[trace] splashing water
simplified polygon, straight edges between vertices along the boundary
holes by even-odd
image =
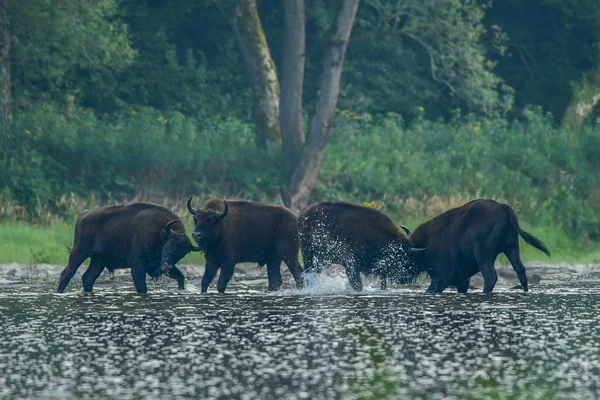
[[[291,289],[294,281],[286,274],[285,291],[267,293],[265,270],[236,274],[225,295],[216,294],[213,286],[208,295],[198,294],[199,278],[188,279],[187,290],[179,292],[174,281],[166,279],[156,282],[148,296],[137,296],[128,275],[117,276],[114,283],[100,282],[92,295],[81,293],[81,282],[76,281],[65,295],[54,294],[55,282],[0,285],[0,398],[104,398],[125,399],[148,398],[332,399],[463,398],[599,398],[600,343],[600,273],[544,280],[527,294],[505,288],[487,296],[480,293],[425,295],[423,289],[399,288],[379,292],[376,282],[365,287],[366,294],[351,292],[343,268],[333,267],[316,277],[309,277],[310,286],[302,290]]]

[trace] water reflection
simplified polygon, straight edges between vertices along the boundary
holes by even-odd
[[[157,285],[148,297],[139,297],[125,282],[121,288],[101,287],[91,295],[73,291],[65,295],[53,294],[54,283],[24,287],[8,286],[0,290],[0,398],[133,398],[148,397],[269,399],[274,398],[397,398],[404,395],[426,398],[483,398],[501,393],[502,397],[531,398],[564,397],[597,398],[600,394],[597,378],[600,372],[599,287],[594,277],[587,276],[583,281],[553,282],[528,294],[505,290],[488,297],[478,293],[423,295],[420,289],[368,290],[360,294],[350,292],[333,276],[330,287],[307,292],[289,289],[276,294],[264,292],[264,281],[236,281],[225,295],[201,295],[193,289],[180,293],[171,287]]]

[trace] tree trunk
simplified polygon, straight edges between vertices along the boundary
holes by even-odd
[[[11,90],[10,57],[10,52],[11,40],[9,20],[7,6],[7,0],[0,0],[0,115],[2,118],[6,118],[10,116],[12,111]]]
[[[301,150],[304,140],[303,113],[302,103],[303,83],[305,60],[305,13],[304,0],[284,0],[284,47],[281,80],[280,113],[280,120],[282,143],[282,149],[287,173],[291,173]]]
[[[254,115],[257,136],[256,140],[258,148],[266,148],[267,141],[279,140],[280,136],[279,113],[279,84],[275,65],[272,59],[256,6],[256,0],[213,0],[229,20],[235,33],[236,39],[246,65],[253,91],[254,99]]]
[[[316,112],[311,122],[309,135],[303,148],[301,156],[292,175],[289,188],[292,210],[298,210],[303,208],[307,205],[312,191],[317,180],[324,157],[331,124],[334,117],[340,88],[342,68],[349,39],[359,3],[359,0],[343,0],[343,4],[338,18],[336,31],[330,42],[330,47],[325,55],[322,74],[320,80]]]
[[[572,97],[563,116],[561,124],[561,128],[568,129],[574,134],[578,134],[582,124],[586,117],[590,113],[600,100],[600,66],[597,66],[595,70],[588,73],[581,82],[574,86]]]

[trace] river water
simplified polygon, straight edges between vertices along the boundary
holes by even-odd
[[[75,279],[65,295],[54,294],[56,280],[0,285],[0,398],[133,399],[141,398],[264,399],[472,398],[599,398],[600,390],[600,274],[593,273],[557,280],[545,280],[528,294],[500,287],[490,296],[473,291],[462,296],[450,290],[440,295],[425,295],[422,288],[394,288],[383,292],[371,287],[359,294],[348,290],[344,275],[324,276],[317,284],[303,291],[289,288],[276,293],[266,293],[266,279],[234,278],[225,295],[199,293],[199,279],[190,279],[187,290],[179,292],[172,281],[164,280],[150,285],[147,297],[136,295],[127,276],[117,277],[117,283],[97,285],[93,294],[83,294]]]

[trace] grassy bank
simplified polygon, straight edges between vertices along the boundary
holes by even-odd
[[[529,110],[518,120],[479,120],[471,115],[456,115],[448,120],[427,121],[421,113],[408,124],[398,114],[358,115],[348,110],[340,110],[333,125],[324,163],[311,201],[346,200],[378,208],[398,222],[413,228],[424,220],[476,198],[492,198],[512,205],[526,228],[548,243],[556,262],[599,262],[600,228],[600,122],[585,124],[579,134],[555,128],[549,115]],[[170,207],[180,216],[187,215],[185,200],[191,194],[197,195],[197,207],[212,196],[274,202],[286,190],[289,179],[283,170],[280,146],[274,145],[263,151],[255,148],[253,126],[244,121],[216,116],[196,119],[173,113],[163,115],[153,109],[140,109],[102,118],[82,111],[67,119],[50,106],[27,114],[16,113],[13,119],[0,124],[0,222],[0,261],[66,263],[66,245],[71,245],[74,218],[86,209],[132,201],[150,201]],[[524,259],[544,259],[544,255],[523,245]],[[198,262],[202,259],[195,253],[183,262]]]
[[[37,226],[22,222],[9,222],[0,224],[0,263],[6,263],[13,262],[25,264],[37,264],[44,263],[65,265],[68,260],[68,252],[65,246],[72,246],[73,238],[73,224],[62,221],[55,221],[47,225]],[[591,263],[600,264],[600,245],[581,247],[555,228],[535,226],[522,222],[522,227],[545,241],[554,255],[549,259],[541,252],[522,242],[521,253],[524,261],[540,260],[551,263]],[[191,253],[179,263],[203,264],[204,260],[201,254]],[[413,228],[417,226],[418,221],[412,218],[402,222]],[[503,263],[507,262],[506,257],[502,256],[498,259]],[[192,231],[191,226],[186,226],[188,233]]]
[[[66,265],[68,258],[67,246],[71,247],[73,243],[73,233],[74,223],[56,220],[46,225],[38,226],[22,222],[9,222],[0,224],[0,263],[6,263],[13,262],[32,265],[44,263]],[[204,258],[198,253],[191,253],[179,263],[204,264]],[[188,233],[192,231],[188,228]]]

